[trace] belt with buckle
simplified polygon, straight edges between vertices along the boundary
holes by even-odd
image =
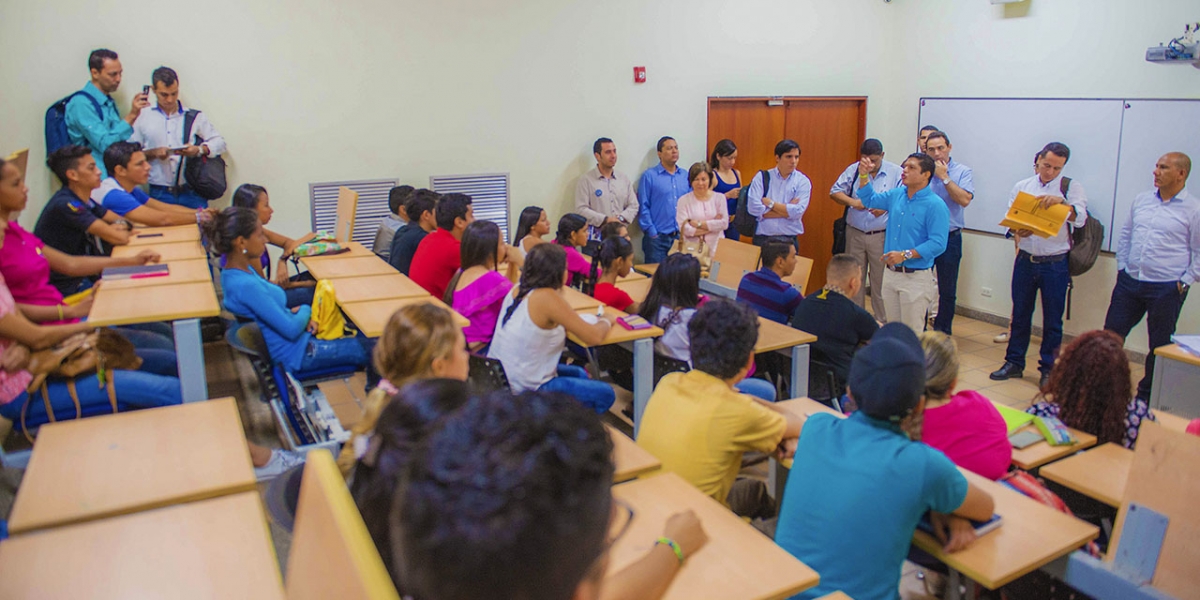
[[[883,229],[871,231],[866,231],[853,227],[861,233],[868,236],[887,232],[886,229]]]
[[[897,265],[887,265],[887,269],[900,273],[914,273],[926,270],[929,268],[924,268],[920,269],[910,268]]]
[[[1023,250],[1019,252],[1021,258],[1027,258],[1031,263],[1038,264],[1059,262],[1067,259],[1069,253],[1064,253],[1047,256],[1035,256]]]

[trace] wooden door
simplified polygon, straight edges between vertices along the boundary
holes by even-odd
[[[743,177],[743,185],[748,186],[752,178],[758,171],[773,168],[776,164],[773,152],[775,144],[782,139],[785,128],[785,109],[783,105],[769,106],[766,98],[738,99],[725,99],[711,98],[709,102],[707,148],[706,156],[711,157],[713,147],[722,139],[733,140],[738,149],[738,159],[735,167]]]

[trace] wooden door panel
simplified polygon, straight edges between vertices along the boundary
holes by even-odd
[[[784,106],[768,106],[766,98],[744,99],[721,99],[711,98],[709,102],[706,156],[711,157],[712,150],[718,141],[728,138],[734,142],[738,149],[738,159],[735,167],[742,173],[743,185],[749,185],[750,180],[758,170],[773,168],[776,163],[773,153],[775,144],[783,138],[785,118]]]

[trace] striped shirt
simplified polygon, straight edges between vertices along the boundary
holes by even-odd
[[[746,274],[740,282],[737,293],[737,300],[747,304],[756,310],[761,317],[787,325],[803,298],[799,290],[783,280],[777,273],[768,268],[763,268],[757,271]]]

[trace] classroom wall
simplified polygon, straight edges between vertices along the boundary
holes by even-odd
[[[527,204],[541,204],[556,218],[570,208],[574,179],[592,166],[591,141],[604,134],[617,140],[621,169],[634,178],[656,160],[653,144],[664,133],[679,139],[685,164],[703,158],[707,96],[851,95],[868,97],[868,131],[898,158],[912,145],[920,96],[1199,97],[1200,77],[1192,67],[1145,64],[1144,48],[1179,33],[1185,20],[1198,19],[1192,0],[1157,0],[1152,10],[1117,0],[1030,0],[1015,7],[990,5],[983,0],[692,0],[573,2],[538,0],[499,3],[476,0],[252,3],[216,0],[201,5],[165,0],[151,8],[115,0],[60,0],[49,2],[5,2],[0,12],[0,107],[0,153],[30,145],[35,163],[43,157],[42,115],[48,105],[87,81],[86,53],[104,45],[121,53],[126,79],[116,97],[122,107],[162,63],[180,72],[183,101],[206,111],[229,142],[230,186],[249,181],[267,185],[277,212],[271,227],[293,234],[309,230],[308,183],[387,177],[425,186],[430,175],[506,171],[511,174],[513,214]],[[1003,316],[1009,309],[1007,242],[968,233],[960,289],[960,303]],[[1071,333],[1101,326],[1116,266],[1104,257],[1078,284]],[[30,205],[20,222],[29,227],[57,185],[43,168],[30,172]],[[1200,330],[1200,311],[1195,302],[1185,308],[1182,328]],[[634,65],[647,66],[648,84],[632,84]],[[1129,346],[1145,349],[1144,335],[1137,334]],[[985,285],[994,289],[990,300],[978,294]]]

